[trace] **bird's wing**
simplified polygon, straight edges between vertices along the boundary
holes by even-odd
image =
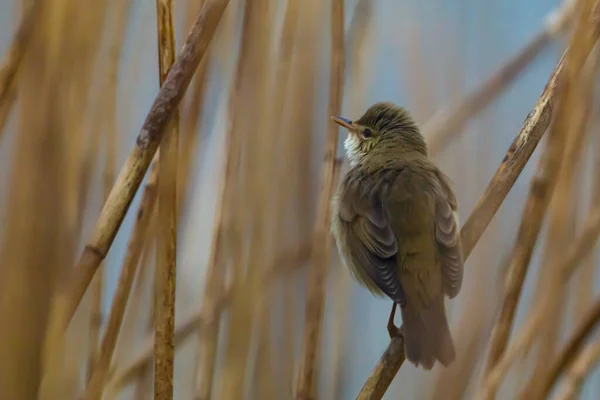
[[[457,211],[457,202],[454,194],[448,182],[448,178],[439,171],[437,171],[439,185],[436,187],[435,200],[435,228],[436,240],[441,260],[443,275],[443,285],[445,293],[451,298],[455,297],[459,292],[461,288],[463,277],[463,259]]]
[[[367,179],[351,176],[344,183],[340,198],[339,218],[346,226],[346,237],[347,245],[356,268],[360,269],[359,273],[364,272],[382,292],[389,296],[393,300],[404,306],[406,300],[404,292],[397,274],[397,266],[396,257],[398,250],[397,238],[392,230],[389,211],[384,202],[385,195],[393,178],[394,171],[390,171],[387,176],[379,177],[380,179]]]

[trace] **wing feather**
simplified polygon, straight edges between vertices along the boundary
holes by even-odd
[[[448,183],[448,179],[438,170],[439,187],[436,194],[435,209],[435,234],[442,265],[444,291],[451,298],[455,297],[460,291],[462,285],[464,264],[460,236],[456,199]]]
[[[398,276],[397,258],[398,248],[398,242],[391,225],[391,220],[389,211],[385,204],[385,199],[394,178],[398,171],[383,177],[373,177],[367,179],[349,174],[342,187],[342,192],[339,201],[339,217],[345,226],[346,248],[349,253],[349,257],[356,268],[360,269],[359,276],[363,273],[370,278],[376,287],[392,299],[402,305],[406,304],[406,297]]]

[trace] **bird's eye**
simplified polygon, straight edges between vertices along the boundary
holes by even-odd
[[[365,138],[370,138],[372,135],[372,131],[369,129],[367,128],[362,131],[362,136]]]

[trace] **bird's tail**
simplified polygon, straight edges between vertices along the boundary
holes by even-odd
[[[430,303],[430,307],[425,309],[418,309],[413,306],[410,301],[406,306],[402,308],[402,318],[403,324],[402,329],[404,337],[406,358],[411,362],[417,366],[422,365],[424,369],[429,370],[432,368],[436,360],[447,367],[455,358],[455,351],[446,316],[443,296],[439,296]]]

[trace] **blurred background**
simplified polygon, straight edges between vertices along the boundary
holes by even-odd
[[[430,144],[430,155],[454,182],[462,222],[466,222],[540,95],[570,40],[570,30],[562,28],[564,4],[554,0],[424,0],[332,0],[343,9],[344,55],[332,43],[332,1],[231,0],[182,101],[179,112],[179,151],[170,160],[177,168],[177,240],[174,399],[296,398],[298,385],[310,267],[325,273],[324,306],[316,365],[316,399],[355,399],[390,341],[386,328],[391,303],[358,286],[340,263],[335,247],[320,246],[318,238],[324,169],[333,168],[333,178],[348,169],[341,145],[346,134],[340,130],[336,163],[323,162],[330,132],[331,92],[341,94],[341,115],[356,120],[372,103],[389,100],[410,110]],[[18,64],[16,77],[0,81],[0,282],[2,338],[0,398],[35,398],[38,385],[41,398],[82,398],[97,360],[122,269],[133,264],[131,291],[110,365],[103,380],[104,398],[135,399],[152,398],[152,346],[156,308],[153,303],[157,249],[170,225],[150,206],[148,224],[137,243],[131,239],[146,184],[156,184],[156,176],[147,176],[137,192],[100,269],[96,273],[65,334],[52,322],[85,245],[89,244],[104,201],[132,148],[160,87],[156,2],[132,0],[96,0],[90,3],[73,0],[0,0],[0,52],[3,68]],[[446,304],[459,357],[452,367],[425,371],[405,362],[383,399],[476,399],[482,385],[489,339],[503,297],[503,284],[537,163],[546,143],[543,139],[468,259],[461,295]],[[566,226],[573,238],[587,220],[595,190],[598,114],[593,102],[583,143],[572,175]],[[597,257],[593,250],[569,280],[561,301],[564,317],[555,324],[559,345],[564,344],[598,292]],[[548,260],[548,223],[544,223],[533,254],[512,330],[518,333],[531,317],[542,264]],[[530,381],[538,359],[534,345],[514,360],[498,388],[496,399],[516,399]],[[175,47],[177,54],[204,1],[178,0],[172,2]],[[600,399],[600,371],[595,366],[600,354],[596,348],[581,383],[568,398]],[[18,62],[11,61],[18,32],[33,3],[44,3],[45,11],[37,16]],[[342,70],[331,69],[332,53],[343,57]],[[327,254],[315,257],[315,244]],[[138,246],[137,255],[125,256]],[[563,255],[566,245],[553,253]],[[594,333],[585,342],[594,344]]]

